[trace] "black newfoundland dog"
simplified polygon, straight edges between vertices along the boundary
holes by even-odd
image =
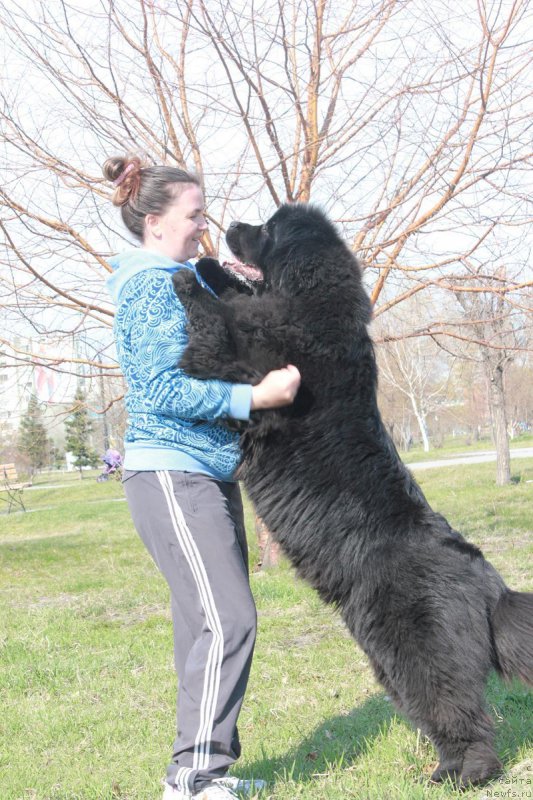
[[[283,205],[265,225],[231,224],[226,242],[238,259],[260,268],[264,280],[257,291],[209,259],[201,259],[196,268],[220,298],[202,289],[192,272],[180,271],[175,277],[175,288],[189,315],[191,339],[180,365],[192,376],[255,383],[268,371],[292,363],[302,372],[302,386],[293,406],[281,410],[254,413],[241,438],[243,460],[241,476],[257,511],[296,568],[326,602],[335,604],[352,634],[368,656],[378,678],[399,709],[433,741],[440,759],[432,780],[452,779],[460,786],[487,780],[502,769],[493,745],[493,725],[484,707],[484,688],[490,670],[533,684],[533,594],[512,592],[476,546],[471,545],[429,506],[422,492],[402,462],[381,420],[376,401],[376,361],[367,328],[372,313],[356,259],[326,217],[315,206]]]

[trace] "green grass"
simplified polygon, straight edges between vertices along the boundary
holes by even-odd
[[[52,478],[23,495],[29,512],[0,516],[0,701],[0,800],[160,800],[159,779],[163,776],[174,733],[175,683],[167,589],[133,530],[120,485],[113,481],[99,485],[89,474],[82,481],[55,476],[56,484],[67,483],[65,488],[47,488]],[[249,689],[239,724],[244,754],[235,771],[268,779],[268,796],[280,800],[345,800],[412,800],[452,798],[456,795],[449,786],[431,787],[418,779],[429,774],[435,759],[433,748],[395,712],[374,679],[363,655],[347,634],[334,611],[324,606],[284,563],[279,569],[251,575],[259,612],[259,635]],[[482,549],[515,589],[531,589],[533,469],[533,461],[513,461],[516,483],[500,489],[494,485],[493,464],[421,473],[420,482],[434,506]],[[531,786],[533,696],[520,686],[505,687],[494,677],[488,689],[488,704],[497,724],[497,747],[514,780],[515,797],[525,798]],[[464,792],[464,798],[496,797],[510,786],[503,781],[492,787]],[[246,508],[253,564],[257,561],[251,508]]]

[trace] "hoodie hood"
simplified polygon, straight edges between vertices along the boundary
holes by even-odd
[[[107,261],[114,271],[106,281],[107,288],[115,303],[119,302],[121,293],[126,283],[137,274],[148,269],[159,269],[172,274],[183,268],[195,271],[193,264],[189,262],[179,263],[168,257],[158,253],[141,248],[135,248],[112,257]]]

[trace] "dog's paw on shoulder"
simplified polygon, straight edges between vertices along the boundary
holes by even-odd
[[[239,275],[234,273],[226,267],[221,265],[216,259],[205,257],[200,259],[196,264],[196,270],[203,280],[215,293],[219,297],[229,298],[233,296],[245,294],[250,295],[254,294],[254,289],[246,279]]]
[[[219,297],[223,294],[225,290],[231,286],[231,281],[227,273],[216,259],[208,257],[203,257],[197,261],[195,267],[198,274],[201,278],[213,291]]]
[[[198,283],[195,273],[189,269],[179,269],[172,277],[172,279],[174,290],[180,300],[184,306],[187,306],[191,299],[197,289],[201,288]]]

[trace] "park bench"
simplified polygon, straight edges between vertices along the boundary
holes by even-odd
[[[26,511],[22,498],[23,490],[31,485],[31,481],[27,482],[20,481],[18,477],[16,468],[14,463],[0,464],[0,499],[8,504],[8,514],[14,506]]]

